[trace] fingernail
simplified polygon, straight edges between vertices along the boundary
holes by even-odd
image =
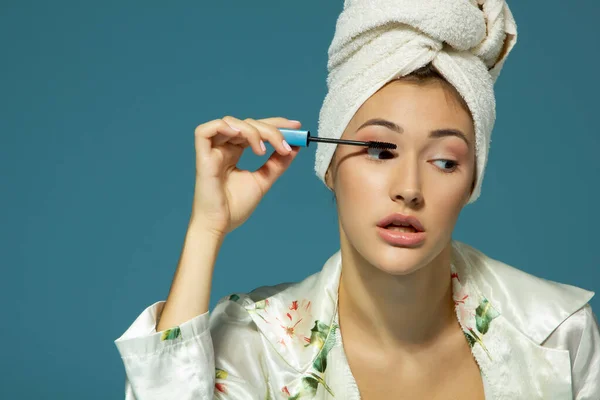
[[[240,132],[240,129],[237,128],[232,126],[229,124],[227,124],[230,128],[237,132]]]
[[[262,139],[260,142],[260,146],[263,152],[267,151],[266,150],[266,147]]]
[[[289,151],[292,151],[292,149],[288,143],[287,143],[284,139],[282,143],[284,148]]]
[[[290,120],[290,122],[298,123],[302,123],[300,121],[294,120]]]

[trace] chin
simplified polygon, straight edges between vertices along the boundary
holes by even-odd
[[[365,255],[369,263],[374,267],[387,274],[399,276],[408,275],[415,272],[428,265],[439,256],[445,247],[442,242],[429,236],[421,245],[414,247],[393,246],[387,243],[379,241],[370,246]]]
[[[429,265],[438,257],[443,253],[449,242],[449,238],[439,232],[430,231],[424,241],[415,246],[406,246],[393,245],[383,240],[377,236],[374,237],[369,234],[367,238],[364,234],[357,235],[353,241],[349,240],[344,231],[342,231],[341,240],[341,245],[369,264],[374,268],[386,274],[394,276],[405,276],[416,272]],[[354,246],[355,242],[359,246]]]
[[[381,250],[374,254],[371,263],[374,267],[387,274],[400,276],[404,275],[408,275],[417,271],[428,264],[430,262],[430,258],[425,246],[417,247],[395,247],[385,244],[383,245],[387,248]]]

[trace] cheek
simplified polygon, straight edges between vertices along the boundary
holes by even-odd
[[[342,212],[350,211],[353,214],[363,211],[375,202],[386,186],[386,177],[380,172],[376,171],[358,156],[348,158],[338,166],[335,184],[336,190],[336,195]]]
[[[348,158],[338,166],[338,185],[343,191],[354,197],[361,196],[367,196],[383,189],[389,177],[383,172],[381,167],[367,161],[364,154],[359,154]]]
[[[438,182],[438,184],[432,187],[426,194],[427,209],[431,210],[435,215],[432,219],[438,222],[438,226],[440,230],[449,230],[453,228],[466,201],[465,192],[457,190],[456,184],[453,186]]]
[[[428,183],[425,194],[430,203],[438,205],[445,205],[444,208],[460,208],[463,201],[470,191],[472,180],[466,175],[459,177],[462,179],[451,179],[447,178],[443,179],[434,176]]]

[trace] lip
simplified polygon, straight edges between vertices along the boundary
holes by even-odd
[[[410,247],[414,247],[419,245],[423,243],[426,237],[426,232],[407,232],[395,231],[387,229],[383,227],[377,227],[378,233],[381,238],[389,244],[395,246]]]
[[[377,225],[378,227],[383,228],[393,223],[400,224],[409,224],[413,226],[417,231],[417,233],[421,233],[425,230],[420,222],[417,218],[413,216],[409,216],[398,213],[393,213],[382,219]]]

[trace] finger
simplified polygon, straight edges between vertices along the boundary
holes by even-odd
[[[277,152],[274,152],[265,163],[258,169],[252,173],[258,183],[262,189],[264,194],[270,189],[275,181],[286,171],[299,152],[301,148],[294,146],[288,155],[282,155]]]
[[[257,155],[265,155],[266,149],[262,140],[260,131],[253,125],[246,122],[230,116],[228,116],[223,118],[224,121],[231,126],[240,130],[240,136],[246,138],[253,150]]]
[[[222,143],[234,137],[238,136],[240,132],[229,125],[222,119],[216,119],[200,125],[195,128],[195,145],[197,153],[202,156],[208,156],[213,145]]]
[[[287,148],[284,143],[284,137],[280,130],[275,126],[270,124],[255,120],[251,119],[246,119],[245,121],[257,128],[259,131],[263,140],[267,140],[276,150],[279,154],[284,155],[290,154],[291,150]]]
[[[222,119],[216,119],[202,124],[196,127],[195,131],[195,135],[205,138],[212,138],[220,133],[229,134],[234,134],[240,131],[226,122],[224,118],[229,118],[225,117]]]
[[[272,125],[273,125],[279,128],[283,128],[296,129],[300,128],[302,124],[301,123],[300,121],[291,120],[281,117],[272,117],[268,118],[260,119],[258,121]]]

